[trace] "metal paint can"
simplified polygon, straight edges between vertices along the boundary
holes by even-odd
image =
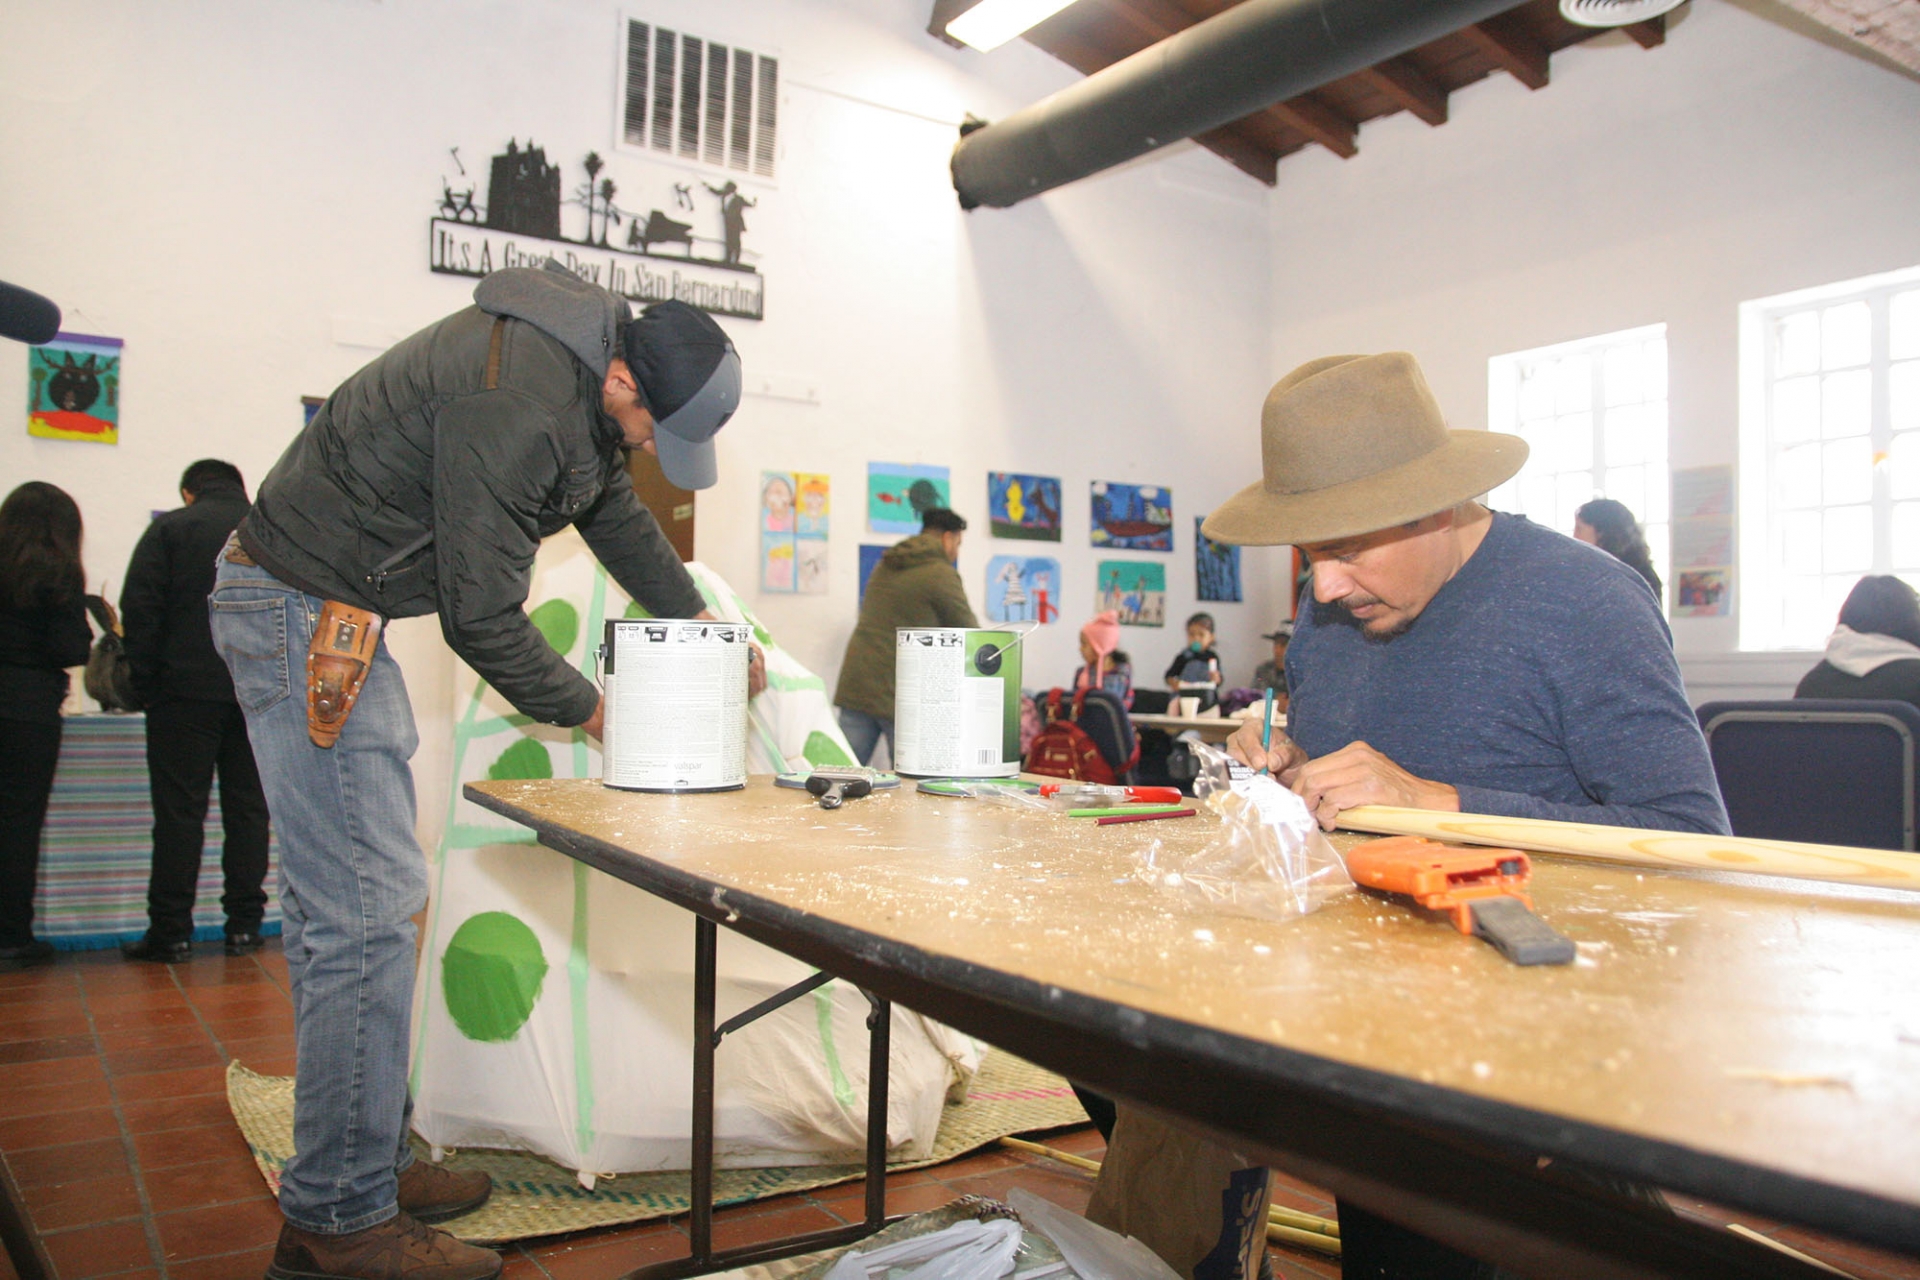
[[[896,631],[895,772],[912,777],[1012,777],[1020,771],[1021,632],[1001,629],[900,629]]]
[[[608,619],[602,651],[605,709],[602,757],[604,786],[618,789],[651,792],[704,792],[740,789],[745,785],[749,654],[753,628],[745,624],[673,619]]]

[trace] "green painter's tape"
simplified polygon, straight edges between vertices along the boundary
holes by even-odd
[[[588,879],[591,869],[576,860],[572,867],[574,879],[574,912],[568,964],[572,1019],[573,1054],[576,1086],[576,1130],[579,1149],[585,1152],[591,1145],[594,1135],[595,1094],[588,1011]]]
[[[834,984],[830,982],[813,992],[813,997],[816,1007],[816,1017],[824,1060],[831,1081],[835,1099],[842,1106],[852,1108],[856,1103],[855,1093],[843,1070],[837,1051],[832,1022],[833,1005],[832,992]]]
[[[457,1028],[471,1040],[496,1043],[511,1040],[526,1022],[538,998],[548,967],[537,937],[528,926],[508,912],[492,910],[472,916],[457,928],[442,957],[442,988],[446,1006]]]

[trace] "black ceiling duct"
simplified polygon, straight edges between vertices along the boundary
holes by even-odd
[[[1248,0],[1174,35],[1002,120],[965,134],[952,155],[952,176],[963,207],[1004,207],[1241,118],[1513,8],[1516,0]]]

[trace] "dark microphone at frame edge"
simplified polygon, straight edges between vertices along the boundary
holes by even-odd
[[[0,337],[38,346],[51,340],[58,334],[62,318],[60,307],[42,295],[0,280]]]

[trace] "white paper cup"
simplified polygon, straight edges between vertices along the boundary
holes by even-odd
[[[1197,715],[1201,699],[1197,696],[1179,696],[1177,700],[1177,714],[1184,718],[1192,718]]]

